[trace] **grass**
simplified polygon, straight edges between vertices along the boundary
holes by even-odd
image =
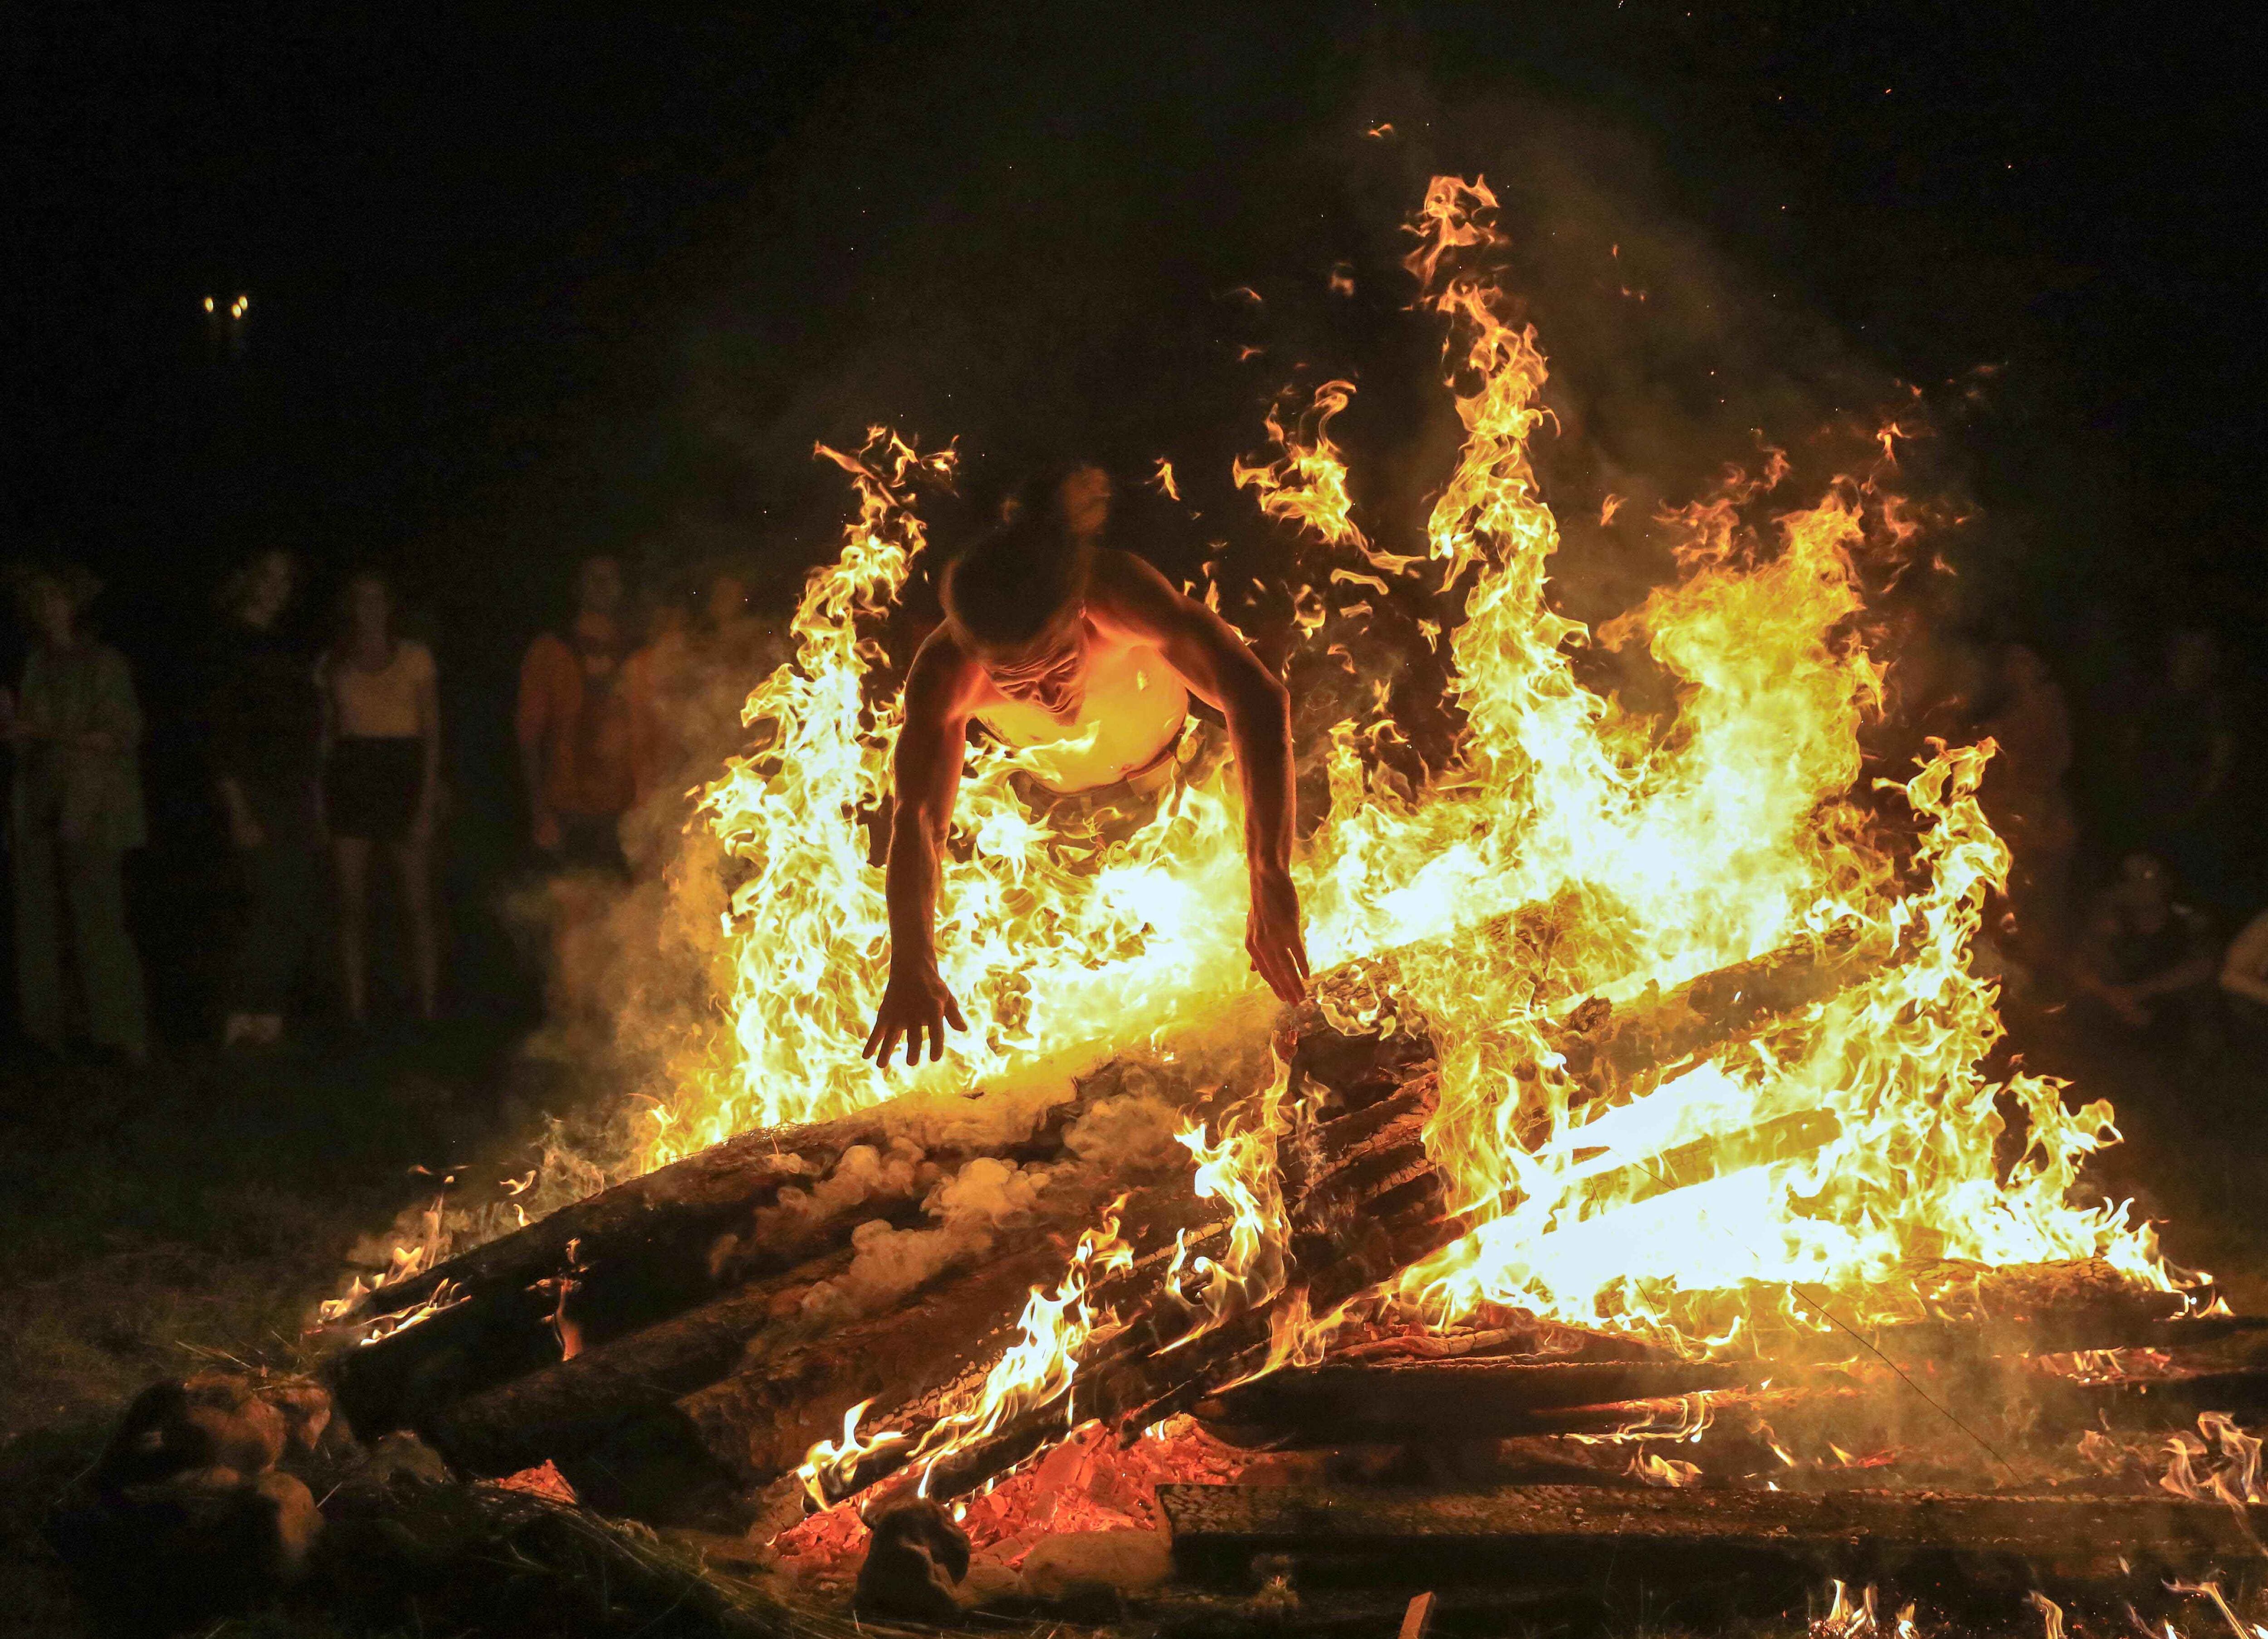
[[[38,1527],[53,1498],[93,1459],[122,1402],[150,1380],[228,1362],[289,1371],[308,1363],[299,1334],[315,1303],[338,1288],[350,1248],[428,1197],[431,1180],[412,1171],[492,1155],[508,1162],[513,1136],[532,1136],[532,1101],[488,1090],[526,1082],[530,1069],[504,1064],[503,1042],[476,1030],[409,1049],[344,1053],[312,1049],[244,1061],[197,1052],[143,1070],[19,1061],[0,1065],[0,1635],[70,1635],[84,1631]]]

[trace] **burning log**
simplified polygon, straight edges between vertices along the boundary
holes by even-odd
[[[1062,1275],[1068,1225],[1094,1222],[1114,1181],[1083,1171],[1057,1178],[1021,1223],[949,1246],[932,1272],[873,1314],[858,1314],[858,1253],[843,1249],[681,1314],[423,1414],[418,1429],[453,1462],[476,1473],[505,1473],[547,1458],[571,1460],[629,1428],[635,1440],[663,1450],[693,1446],[712,1451],[727,1475],[772,1477],[782,1452],[792,1467],[818,1437],[839,1433],[846,1399],[873,1399],[885,1411],[951,1376],[1016,1320],[1031,1290]],[[1130,1191],[1122,1207],[1141,1234],[1170,1245],[1176,1233],[1202,1222],[1193,1195],[1178,1178]],[[877,1252],[879,1273],[887,1274],[887,1251]]]
[[[499,1475],[576,1453],[596,1430],[671,1402],[676,1395],[721,1377],[739,1360],[751,1335],[789,1322],[815,1282],[847,1269],[851,1256],[845,1251],[770,1281],[756,1282],[724,1298],[448,1405],[433,1418],[424,1435],[454,1466],[475,1474]]]
[[[914,1401],[959,1378],[984,1340],[1001,1337],[1012,1327],[1033,1290],[1060,1276],[1064,1249],[1043,1243],[1002,1259],[925,1294],[915,1303],[826,1333],[762,1352],[748,1367],[677,1401],[676,1412],[694,1440],[743,1483],[763,1480],[794,1468],[819,1438],[843,1434],[842,1403],[884,1402],[884,1409]]]
[[[1934,1360],[2198,1343],[2264,1323],[2239,1317],[2197,1315],[2195,1310],[2211,1303],[2211,1291],[2169,1292],[2151,1289],[2105,1261],[2087,1259],[2000,1266],[1950,1264],[1911,1270],[1907,1278],[1919,1296],[1913,1313],[1892,1320],[1854,1324],[1805,1296],[1801,1302],[1821,1324],[1807,1330],[1759,1324],[1751,1336],[1756,1353],[1788,1364],[1845,1359],[1877,1350],[1904,1365]]]
[[[1458,1495],[1171,1485],[1158,1488],[1179,1574],[1194,1578],[1244,1578],[1256,1554],[1269,1554],[1410,1579],[1448,1570],[1460,1581],[1497,1578],[1549,1584],[1598,1578],[1609,1561],[1631,1575],[1720,1578],[1733,1563],[1787,1565],[1861,1579],[1880,1579],[1918,1561],[2017,1566],[2034,1561],[2070,1577],[2122,1576],[2122,1555],[2138,1576],[2192,1573],[2257,1554],[2254,1528],[2268,1519],[2268,1509],[2241,1510],[2166,1497],[2005,1496],[1854,1490],[1820,1493],[1700,1488],[1525,1487]]]
[[[552,1213],[521,1229],[364,1293],[341,1319],[350,1325],[409,1311],[431,1300],[445,1287],[468,1299],[525,1288],[568,1267],[571,1244],[582,1258],[611,1259],[622,1249],[647,1248],[657,1236],[695,1224],[696,1252],[705,1251],[706,1237],[780,1188],[822,1172],[854,1145],[887,1146],[890,1129],[878,1111],[867,1111],[842,1120],[743,1133],[695,1155],[620,1184]]]
[[[442,1306],[334,1359],[331,1372],[341,1407],[363,1438],[431,1421],[433,1408],[504,1385],[561,1361],[563,1318],[571,1320],[580,1347],[636,1335],[691,1312],[696,1316],[630,1371],[666,1362],[662,1376],[689,1386],[729,1366],[738,1343],[766,1324],[766,1300],[755,1286],[777,1279],[810,1284],[864,1223],[917,1223],[931,1192],[959,1167],[979,1157],[1015,1163],[1060,1158],[1081,1120],[1121,1098],[1143,1096],[1127,1083],[1142,1065],[1108,1066],[1051,1104],[1030,1096],[914,1104],[782,1132],[752,1133],[593,1196],[516,1233],[365,1296],[352,1319],[379,1323],[423,1302]]]
[[[1326,1119],[1279,1158],[1290,1235],[1283,1293],[1257,1310],[1200,1335],[1188,1302],[1153,1286],[1131,1310],[1134,1318],[1081,1362],[1078,1389],[924,1466],[925,1494],[946,1498],[983,1483],[1069,1430],[1072,1412],[1138,1428],[1197,1404],[1218,1384],[1256,1373],[1268,1362],[1276,1330],[1301,1314],[1323,1314],[1459,1238],[1472,1227],[1469,1216],[1447,1212],[1445,1188],[1424,1143],[1436,1086],[1414,1052],[1400,1063],[1404,1078],[1342,1073],[1336,1082],[1363,1090],[1354,1110],[1322,1103]],[[1834,993],[1877,959],[1850,933],[1820,945],[1793,948],[1703,978],[1619,1014],[1602,1002],[1585,1003],[1569,1020],[1568,1052],[1601,1098],[1627,1091],[1657,1051],[1684,1061],[1758,1030],[1782,1013]],[[828,1496],[849,1495],[894,1473],[915,1448],[911,1440],[866,1455],[829,1477]],[[1358,1068],[1360,1042],[1396,1038],[1326,1036],[1318,1024],[1300,1038],[1318,1041],[1306,1062],[1329,1084],[1324,1065]],[[1760,1142],[1797,1143],[1824,1130],[1818,1116],[1800,1113]]]
[[[1119,1090],[1108,1077],[1087,1078],[1064,1091],[998,1096],[976,1117],[964,1099],[939,1108],[935,1122],[925,1122],[922,1108],[900,1102],[833,1120],[748,1133],[560,1208],[521,1229],[364,1294],[341,1320],[350,1325],[415,1310],[446,1287],[461,1300],[524,1289],[578,1262],[593,1268],[630,1266],[666,1279],[685,1267],[702,1268],[715,1237],[787,1188],[820,1180],[854,1148],[888,1151],[895,1139],[933,1125],[943,1136],[924,1148],[925,1159],[942,1166],[983,1153],[1012,1158],[1045,1158],[1059,1153],[1065,1131],[1098,1100]],[[810,1246],[786,1245],[779,1252],[792,1262],[810,1254]]]
[[[1198,1325],[1197,1310],[1160,1280],[1130,1321],[1103,1337],[1081,1362],[1073,1389],[1004,1421],[996,1432],[950,1450],[922,1467],[924,1494],[945,1499],[975,1489],[1049,1445],[1090,1417],[1136,1430],[1182,1412],[1217,1384],[1253,1375],[1266,1364],[1278,1326],[1306,1310],[1324,1313],[1463,1234],[1465,1222],[1442,1212],[1438,1178],[1426,1178],[1422,1190],[1400,1183],[1373,1197],[1378,1210],[1365,1215],[1364,1232],[1337,1243],[1327,1265],[1300,1275],[1292,1303],[1280,1296],[1207,1332]],[[904,1467],[932,1419],[902,1425],[914,1438],[865,1453],[823,1478],[827,1500],[839,1500],[887,1480]]]
[[[1572,1079],[1593,1096],[1627,1098],[1691,1064],[1708,1059],[1800,1009],[1823,1002],[1889,964],[1895,955],[1886,941],[1868,938],[1860,924],[1845,922],[1815,941],[1801,941],[1697,977],[1664,994],[1652,986],[1634,1001],[1614,1007],[1595,997],[1574,1010],[1557,1041]]]
[[[970,1362],[1017,1305],[992,1289],[1014,1284],[997,1274],[1012,1261],[1027,1275],[1009,1296],[1043,1282],[1042,1237],[1002,1244],[997,1268],[947,1278],[872,1321],[871,1355],[795,1343],[795,1308],[824,1279],[854,1223],[917,1212],[939,1160],[960,1151],[936,1148],[897,1192],[857,1200],[850,1211],[794,1221],[792,1237],[758,1247],[760,1279],[718,1294],[710,1270],[716,1237],[861,1144],[874,1147],[907,1112],[885,1111],[779,1134],[751,1134],[563,1211],[529,1229],[382,1289],[366,1307],[430,1296],[446,1278],[467,1299],[368,1347],[352,1350],[335,1367],[341,1406],[364,1438],[409,1423],[476,1473],[574,1454],[630,1424],[667,1427],[745,1485],[792,1467],[812,1440],[838,1429],[849,1405],[879,1393],[878,1414],[920,1400],[932,1382],[920,1373],[855,1391],[873,1375],[866,1361],[899,1362],[916,1341]],[[1446,1214],[1424,1128],[1434,1097],[1430,1040],[1407,1029],[1348,1036],[1323,1025],[1313,1004],[1294,1017],[1292,1089],[1317,1118],[1298,1142],[1280,1151],[1300,1301],[1328,1309],[1458,1237],[1469,1225]],[[1648,1072],[1649,1050],[1690,1057],[1832,991],[1864,967],[1854,937],[1791,949],[1619,1009],[1588,1002],[1571,1015],[1565,1034],[1571,1063],[1580,1062],[1602,1097]],[[1154,1250],[1096,1292],[1098,1304],[1141,1316],[1108,1370],[1085,1370],[1080,1410],[1126,1414],[1151,1403],[1181,1406],[1233,1373],[1225,1363],[1258,1349],[1264,1359],[1268,1317],[1171,1355],[1172,1374],[1160,1378],[1145,1361],[1190,1324],[1187,1303],[1160,1289],[1174,1236],[1159,1226],[1189,1231],[1184,1255],[1219,1256],[1227,1237],[1161,1196],[1128,1222]],[[1117,1085],[1107,1070],[1071,1097],[996,1125],[1005,1155],[1040,1160],[1060,1153],[1066,1133]],[[562,1360],[554,1281],[573,1245],[581,1354]],[[1818,1115],[1787,1117],[1760,1144],[1825,1142]],[[1045,1225],[1063,1238],[1092,1221],[1092,1201],[1045,1214]],[[1019,1433],[1008,1443],[1035,1449],[1047,1436]]]
[[[1195,1414],[1207,1421],[1323,1433],[1334,1443],[1389,1443],[1453,1431],[1457,1437],[1493,1437],[1538,1433],[1541,1413],[1752,1386],[1771,1377],[1774,1369],[1762,1362],[1447,1361],[1388,1365],[1327,1365],[1274,1372],[1199,1402]]]
[[[1765,954],[1703,974],[1666,993],[1654,985],[1619,1005],[1595,995],[1573,1008],[1546,1032],[1580,1090],[1577,1102],[1631,1097],[1674,1073],[1749,1037],[1793,1012],[1822,1002],[1890,964],[1898,954],[1886,940],[1852,920],[1839,924],[1819,938],[1796,941]],[[1394,1018],[1407,1005],[1396,993],[1403,966],[1423,946],[1352,961],[1317,978],[1315,997],[1292,1015],[1290,1031],[1302,1040],[1351,1015],[1383,1011]],[[1491,919],[1458,938],[1460,942],[1503,943],[1519,938],[1522,912]],[[1422,1021],[1402,1021],[1402,1034],[1423,1038]],[[1373,1043],[1386,1037],[1352,1034],[1342,1039]],[[1354,1071],[1342,1053],[1328,1060]]]

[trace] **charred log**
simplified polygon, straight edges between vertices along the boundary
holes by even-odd
[[[760,1279],[719,1294],[711,1256],[717,1236],[859,1144],[884,1141],[902,1112],[878,1111],[821,1126],[745,1137],[602,1194],[377,1295],[370,1307],[401,1305],[448,1279],[463,1301],[372,1345],[346,1352],[334,1369],[342,1407],[364,1436],[409,1423],[474,1466],[489,1471],[585,1446],[626,1421],[668,1421],[745,1484],[789,1466],[866,1393],[828,1377],[807,1351],[781,1393],[753,1386],[780,1318],[777,1299],[812,1282],[855,1223],[879,1216],[914,1222],[928,1178],[817,1223],[801,1218],[752,1266]],[[1366,1033],[1332,1030],[1311,1003],[1289,1044],[1293,1090],[1311,1119],[1279,1153],[1292,1229],[1285,1298],[1189,1342],[1197,1316],[1185,1295],[1164,1288],[1172,1237],[1095,1295],[1098,1305],[1130,1318],[1104,1359],[1081,1368],[1081,1414],[1131,1416],[1184,1406],[1266,1362],[1270,1330],[1299,1310],[1325,1312],[1464,1234],[1470,1223],[1450,1214],[1424,1138],[1436,1094],[1432,1044],[1416,1021],[1388,1019]],[[1562,1030],[1566,1052],[1601,1096],[1618,1095],[1653,1067],[1649,1052],[1685,1058],[1720,1047],[1848,982],[1880,956],[1844,935],[1771,955],[1618,1010],[1596,1000],[1576,1009]],[[964,1321],[953,1302],[926,1311],[920,1297],[899,1317],[908,1333],[970,1366],[1001,1305],[974,1295],[991,1271],[962,1276],[973,1297]],[[1066,1130],[1099,1094],[1090,1083],[1071,1099],[1034,1111],[1006,1154],[1035,1159],[1059,1153]],[[1061,1407],[1002,1434],[1001,1451],[1035,1450],[1062,1430]],[[574,1288],[567,1304],[582,1353],[563,1362],[557,1281],[573,1247]],[[1800,1111],[1758,1139],[1770,1146],[1820,1141],[1821,1117]],[[1190,1253],[1218,1254],[1226,1234],[1181,1211]],[[885,1387],[882,1409],[921,1398],[919,1376]],[[1051,1219],[1060,1251],[1092,1218]],[[1027,1242],[1003,1243],[1001,1257],[1023,1258]],[[1044,1270],[1016,1282],[1019,1292],[1049,1278]],[[970,1458],[971,1484],[990,1476]]]
[[[437,1407],[497,1388],[560,1362],[565,1341],[561,1319],[571,1322],[577,1347],[591,1349],[716,1305],[727,1327],[762,1307],[761,1296],[734,1303],[743,1290],[799,1271],[837,1252],[860,1225],[879,1221],[905,1227],[922,1222],[925,1199],[942,1178],[982,1154],[1015,1163],[1057,1158],[1078,1119],[1125,1091],[1114,1066],[1080,1082],[1066,1100],[1002,1111],[983,1124],[1013,1137],[978,1142],[949,1121],[951,1138],[918,1150],[897,1127],[920,1130],[922,1113],[896,1108],[801,1128],[747,1135],[590,1198],[514,1234],[368,1295],[356,1320],[379,1320],[443,1294],[446,1306],[335,1357],[329,1370],[342,1409],[362,1438],[431,1421]],[[812,1187],[864,1150],[857,1186],[832,1197]],[[718,1329],[696,1321],[661,1352],[677,1359],[679,1342]],[[709,1358],[706,1347],[693,1347],[683,1359]]]
[[[1722,1575],[1726,1556],[1862,1578],[1881,1578],[1923,1562],[1952,1561],[2001,1569],[2019,1578],[2035,1565],[2071,1577],[2123,1577],[2122,1555],[2135,1576],[2190,1574],[2257,1552],[2253,1529],[2268,1513],[2160,1497],[2005,1496],[1874,1491],[1805,1493],[1703,1488],[1667,1489],[1535,1487],[1454,1495],[1174,1485],[1158,1488],[1180,1574],[1197,1578],[1243,1577],[1256,1554],[1285,1554],[1307,1567],[1408,1579],[1450,1568],[1459,1581],[1484,1575],[1548,1583],[1594,1575],[1609,1559],[1633,1576]]]
[[[1413,1364],[1369,1366],[1333,1364],[1275,1372],[1201,1401],[1195,1410],[1205,1421],[1328,1433],[1333,1443],[1394,1442],[1452,1430],[1460,1437],[1494,1437],[1545,1431],[1539,1413],[1746,1387],[1768,1379],[1773,1368],[1758,1362],[1527,1362],[1451,1360]],[[1638,1420],[1642,1408],[1624,1414],[1624,1422]]]
[[[623,1421],[667,1406],[680,1395],[727,1375],[755,1335],[793,1324],[799,1306],[819,1283],[843,1274],[851,1259],[845,1251],[602,1345],[451,1403],[423,1420],[418,1431],[461,1471],[495,1476],[575,1454]]]
[[[1910,1312],[1885,1319],[1859,1319],[1804,1291],[1796,1294],[1807,1322],[1802,1330],[1762,1318],[1750,1335],[1756,1353],[1790,1364],[1880,1354],[1903,1366],[1942,1360],[2200,1342],[2261,1324],[2243,1318],[2197,1316],[2193,1311],[2211,1302],[2211,1291],[2158,1292],[2100,1259],[1993,1266],[1948,1263],[1909,1269],[1903,1281],[1913,1291]]]

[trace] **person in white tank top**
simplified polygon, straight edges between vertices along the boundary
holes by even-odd
[[[392,590],[381,576],[364,572],[349,581],[342,600],[343,631],[315,667],[322,704],[321,800],[336,882],[337,947],[348,1017],[357,1026],[367,1023],[367,971],[364,946],[371,853],[381,845],[392,859],[401,886],[416,1003],[422,1019],[437,1016],[438,949],[431,895],[430,850],[439,805],[440,732],[435,664],[430,648],[394,634]]]
[[[423,735],[421,698],[436,684],[436,666],[430,648],[412,639],[394,639],[391,654],[375,669],[368,669],[357,660],[338,661],[328,653],[318,661],[318,680],[330,699],[337,732],[342,737],[413,740]]]
[[[886,881],[892,944],[887,983],[865,1052],[887,1065],[902,1039],[908,1063],[942,1057],[946,1028],[967,1028],[956,1001],[939,977],[933,940],[940,852],[947,834],[972,719],[1013,744],[1037,748],[1034,772],[1052,790],[1074,793],[1132,779],[1172,755],[1193,692],[1223,713],[1242,785],[1250,903],[1246,945],[1256,971],[1287,1002],[1304,995],[1308,966],[1289,863],[1295,814],[1287,690],[1218,614],[1178,592],[1147,562],[1099,544],[1112,498],[1108,476],[1086,465],[1028,487],[1000,526],[949,565],[941,587],[947,619],[923,645],[909,671],[894,768],[895,800]]]

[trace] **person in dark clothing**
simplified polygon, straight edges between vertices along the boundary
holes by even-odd
[[[209,764],[249,904],[225,977],[224,1045],[271,1045],[281,1040],[290,991],[310,954],[320,919],[320,838],[317,791],[321,709],[309,657],[280,630],[298,584],[297,564],[287,552],[271,550],[251,559],[229,580],[222,600],[229,619],[209,705]]]
[[[2040,655],[2024,645],[2010,643],[1998,656],[1997,705],[1979,727],[1997,743],[1998,752],[1987,765],[1980,797],[1988,816],[2014,854],[2007,897],[2017,913],[2020,939],[2035,960],[2051,960],[2066,941],[2066,913],[2071,869],[2079,831],[2065,786],[2073,752],[2073,739],[2066,698]]]
[[[2130,1032],[2201,1058],[2211,1052],[2214,1015],[2213,992],[2220,959],[2210,920],[2202,912],[2176,900],[2170,872],[2161,860],[2138,852],[2123,860],[2117,880],[2097,899],[2075,977],[2079,988]]]
[[[2169,862],[2191,893],[2227,912],[2230,893],[2227,841],[2229,826],[2228,800],[2237,753],[2234,711],[2220,676],[2220,649],[2212,631],[2193,628],[2175,631],[2167,637],[2162,676],[2132,727],[2128,757],[2134,816],[2145,850]]]

